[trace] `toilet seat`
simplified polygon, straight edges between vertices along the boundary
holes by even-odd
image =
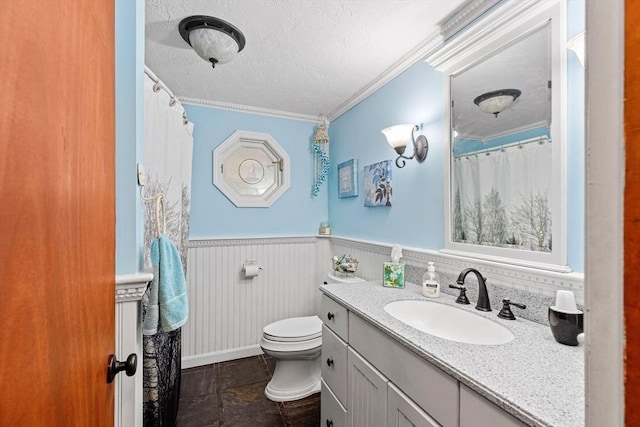
[[[289,318],[274,322],[268,325],[263,328],[263,338],[268,341],[283,343],[297,343],[314,340],[321,337],[322,333],[322,322],[318,316],[301,317]]]

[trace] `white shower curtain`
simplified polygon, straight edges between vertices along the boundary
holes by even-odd
[[[552,246],[551,221],[551,175],[552,153],[551,142],[544,138],[492,151],[460,155],[455,158],[453,164],[453,241],[546,252],[550,251]]]
[[[179,250],[185,265],[189,226],[193,139],[192,134],[193,124],[189,122],[185,123],[182,106],[177,102],[171,107],[170,96],[163,90],[153,91],[155,83],[145,74],[144,155],[144,163],[147,179],[144,196],[151,196],[161,192],[165,195],[166,211],[166,233]],[[155,236],[155,207],[153,203],[145,203],[145,265],[151,265],[148,252],[149,244]]]
[[[152,197],[162,193],[164,197],[166,221],[161,220],[157,225],[156,212],[156,204],[154,200],[144,202],[144,252],[145,266],[151,266],[149,251],[150,243],[157,235],[158,228],[163,229],[166,222],[166,234],[176,246],[181,256],[183,266],[186,267],[187,246],[189,230],[190,196],[193,142],[192,133],[193,125],[183,117],[184,111],[180,103],[172,100],[169,94],[161,89],[154,92],[155,82],[145,74],[144,91],[144,161],[146,184],[143,190],[145,197]],[[179,394],[181,359],[181,328],[170,332],[158,332],[154,335],[144,336],[143,340],[144,426],[175,426]]]

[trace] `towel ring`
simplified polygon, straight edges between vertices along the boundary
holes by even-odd
[[[158,238],[164,233],[166,233],[166,212],[164,200],[164,194],[159,194],[156,198],[156,231]],[[162,222],[160,222],[160,215],[162,212]],[[162,224],[162,230],[160,225]]]
[[[165,198],[164,194],[160,192],[155,195],[151,196],[145,196],[144,192],[145,184],[145,179],[141,179],[139,176],[140,184],[140,194],[141,198],[145,201],[155,201],[155,226],[156,234],[159,238],[163,233],[166,233],[166,215]],[[140,167],[138,173],[142,173]],[[161,220],[161,213],[162,215],[162,223]]]

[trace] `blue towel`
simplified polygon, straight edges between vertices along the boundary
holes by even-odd
[[[159,317],[158,294],[158,284],[159,274],[157,266],[153,266],[153,278],[148,288],[143,297],[142,301],[144,309],[143,325],[142,330],[142,335],[155,335],[158,330]]]
[[[150,253],[151,261],[154,268],[154,280],[151,285],[149,303],[146,317],[150,314],[149,319],[145,318],[143,333],[148,336],[153,329],[154,315],[152,302],[153,298],[153,285],[156,284],[158,313],[155,320],[155,326],[159,325],[161,330],[166,332],[174,330],[184,325],[188,317],[188,302],[186,288],[186,282],[180,257],[177,248],[165,234],[151,242]]]

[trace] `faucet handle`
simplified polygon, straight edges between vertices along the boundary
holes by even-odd
[[[462,285],[455,285],[451,284],[450,283],[449,288],[457,289],[461,291],[458,297],[455,302],[459,304],[463,304],[467,305],[470,304],[470,303],[466,295],[466,287]]]
[[[518,303],[511,302],[510,299],[506,298],[502,300],[503,304],[503,307],[498,314],[498,317],[505,319],[511,320],[515,320],[516,318],[512,312],[510,308],[510,304],[521,309],[526,309],[526,305]]]

